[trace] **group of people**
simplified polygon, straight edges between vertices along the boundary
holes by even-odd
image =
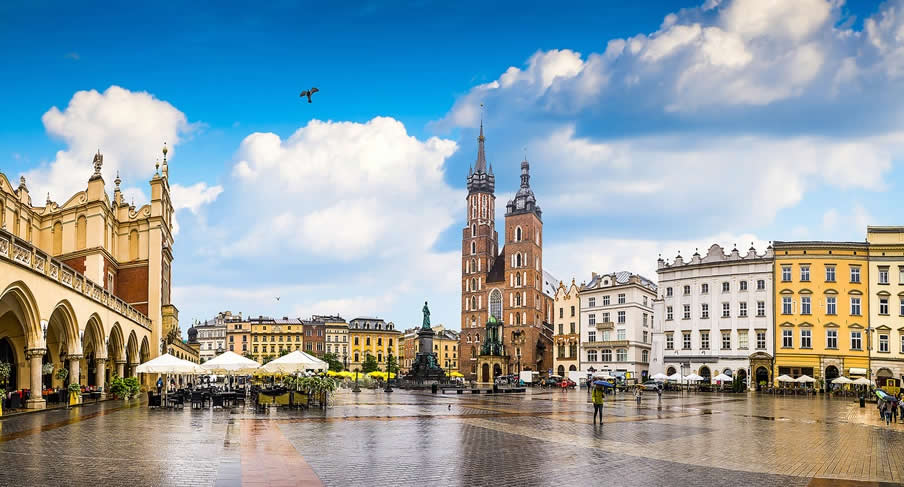
[[[900,408],[900,417],[901,422],[904,422],[904,392],[899,392],[893,399],[887,400],[880,398],[877,405],[880,415],[880,419],[884,419],[888,425],[893,422],[897,423],[899,411]]]

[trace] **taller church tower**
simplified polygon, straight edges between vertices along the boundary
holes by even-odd
[[[488,305],[486,288],[487,274],[494,264],[498,253],[498,237],[495,228],[495,179],[491,165],[487,164],[485,153],[485,139],[481,122],[476,165],[468,171],[467,184],[468,191],[467,202],[467,226],[463,229],[462,240],[462,300],[461,329],[465,330],[469,328],[482,327],[488,319],[487,310]]]

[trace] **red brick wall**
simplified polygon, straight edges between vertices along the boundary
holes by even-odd
[[[148,301],[148,266],[143,266],[123,268],[118,272],[117,295],[129,304]],[[138,309],[146,314],[148,305],[133,305]]]
[[[86,272],[86,258],[83,256],[61,261],[65,264],[70,267],[74,270],[83,274]]]

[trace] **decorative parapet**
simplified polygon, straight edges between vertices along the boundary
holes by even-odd
[[[767,247],[766,251],[762,254],[758,254],[752,243],[746,254],[741,254],[736,245],[729,253],[725,253],[724,248],[717,244],[713,244],[708,250],[706,256],[701,256],[696,250],[689,261],[685,261],[679,253],[674,260],[670,263],[660,256],[657,262],[657,269],[660,271],[673,268],[698,265],[715,264],[728,262],[753,261],[771,261],[774,257],[774,251],[771,245]]]
[[[5,230],[0,230],[0,259],[4,259],[28,268],[35,272],[72,290],[135,322],[150,331],[151,319],[130,305],[92,281],[85,276],[46,254],[35,246],[17,238]]]

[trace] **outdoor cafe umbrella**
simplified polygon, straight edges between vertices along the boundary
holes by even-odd
[[[787,375],[780,375],[777,379],[778,382],[795,382],[795,379],[794,379]]]
[[[842,376],[834,379],[831,383],[834,384],[850,384],[854,382],[850,379],[846,377]]]
[[[693,373],[685,377],[686,380],[691,381],[701,381],[704,379],[703,377]]]
[[[732,377],[728,376],[723,373],[719,373],[713,380],[716,382],[730,382],[733,380]]]
[[[660,381],[668,380],[669,378],[668,376],[663,373],[658,373],[653,375],[653,380]]]
[[[250,373],[260,367],[260,363],[242,356],[231,351],[227,351],[202,364],[201,367],[212,373],[225,374],[243,374]]]
[[[862,377],[853,381],[852,383],[856,385],[868,385],[866,386],[873,384],[871,383],[873,382],[868,379]]]
[[[169,378],[169,374],[188,375],[198,375],[206,373],[206,370],[195,363],[180,359],[168,353],[139,365],[135,368],[137,373],[164,374],[166,377],[165,381],[168,382]],[[164,387],[164,397],[166,397],[166,387]]]
[[[680,373],[677,372],[667,377],[667,379],[672,381],[681,382],[683,378]]]
[[[801,383],[811,383],[815,382],[815,379],[807,375],[801,375],[794,381]]]
[[[259,370],[269,373],[283,373],[292,374],[309,370],[323,371],[328,369],[328,363],[301,351],[296,350],[284,356],[278,358],[262,366]]]

